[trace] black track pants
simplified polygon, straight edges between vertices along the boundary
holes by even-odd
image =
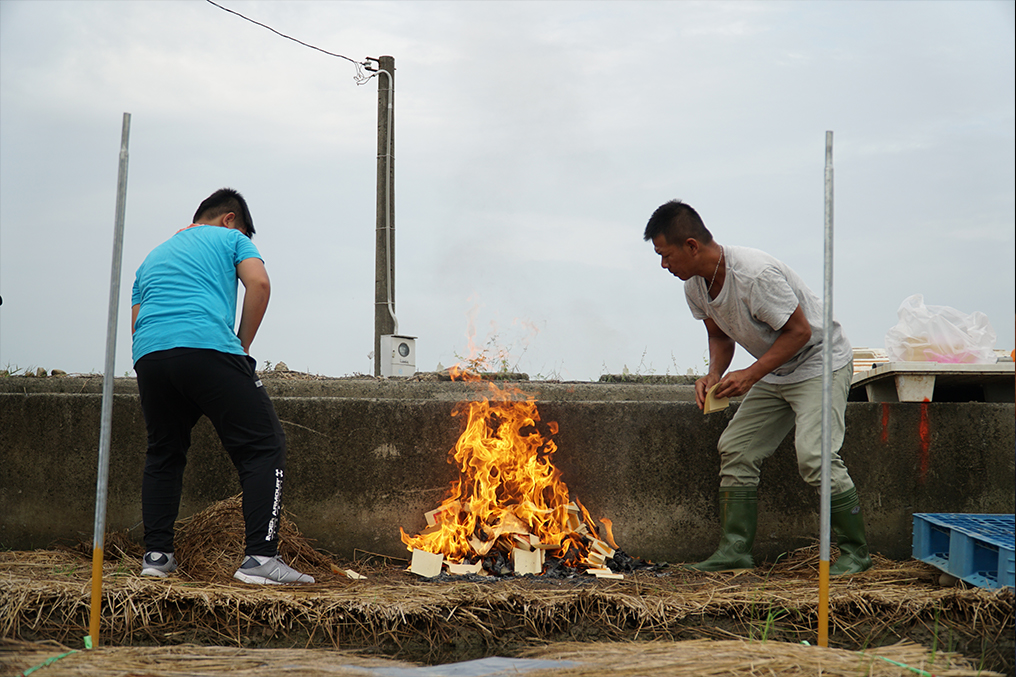
[[[239,474],[243,495],[243,510],[246,528],[245,554],[271,556],[277,555],[278,529],[285,461],[285,436],[268,395],[254,372],[256,363],[252,358],[209,350],[179,348],[151,353],[135,363],[141,403],[149,436],[142,488],[142,499],[146,546],[148,550],[174,552],[174,524],[178,514],[183,476],[192,428],[203,413],[210,419]]]

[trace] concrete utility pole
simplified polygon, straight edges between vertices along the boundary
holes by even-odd
[[[380,336],[398,333],[394,309],[394,287],[395,267],[394,232],[394,56],[381,56],[378,61],[378,124],[376,230],[375,271],[374,376],[381,376],[381,353]]]

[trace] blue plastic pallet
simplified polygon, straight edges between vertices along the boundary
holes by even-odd
[[[987,588],[1014,587],[1014,527],[1016,523],[1016,515],[914,513],[913,518],[913,557],[930,564],[955,577],[975,586]]]

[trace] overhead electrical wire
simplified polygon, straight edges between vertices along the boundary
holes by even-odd
[[[388,78],[389,87],[388,102],[388,128],[391,129],[394,98],[394,85],[392,74],[379,68],[372,67],[371,61],[379,64],[379,59],[368,57],[361,63],[344,55],[334,53],[285,34],[268,25],[250,18],[236,11],[223,6],[211,0],[206,0],[209,4],[264,28],[282,37],[330,56],[347,60],[355,66],[357,72],[353,79],[361,86],[380,73],[384,73]],[[391,277],[392,273],[391,267],[392,245],[391,239],[392,231],[389,196],[391,192],[390,182],[391,178],[391,163],[393,156],[391,144],[392,140],[389,132],[387,149],[384,156],[387,167],[385,171],[386,181],[385,195],[386,209],[386,245],[388,284],[388,292],[387,305],[394,324],[394,333],[398,334],[398,321],[394,311],[394,300],[391,295],[392,287]],[[365,70],[371,73],[366,75]]]
[[[343,59],[352,63],[356,68],[357,73],[354,77],[358,84],[363,84],[374,76],[372,75],[368,76],[364,74],[363,69],[374,71],[368,64],[369,58],[361,63],[349,57],[326,50],[283,33],[268,25],[250,18],[236,11],[223,6],[211,0],[205,1],[222,10],[235,15],[254,24],[262,27],[282,37],[314,50],[321,52],[327,55]]]

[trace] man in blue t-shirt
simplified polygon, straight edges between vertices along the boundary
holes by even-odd
[[[191,430],[202,414],[209,417],[240,476],[246,536],[244,560],[233,577],[253,584],[314,583],[314,579],[287,566],[278,556],[278,531],[285,464],[285,436],[271,402],[255,372],[256,361],[247,354],[268,306],[271,284],[259,252],[251,241],[255,229],[245,199],[236,191],[224,187],[201,202],[190,225],[153,250],[138,269],[132,291],[133,360],[149,439],[141,494],[146,548],[141,575],[166,576],[178,567],[174,553],[174,524],[178,513]],[[238,330],[234,331],[238,280],[245,289]]]

